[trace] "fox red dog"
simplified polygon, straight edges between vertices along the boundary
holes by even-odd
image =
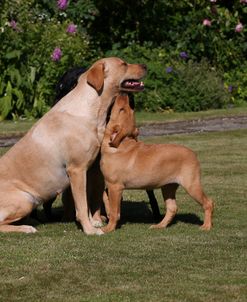
[[[138,133],[135,124],[135,119],[134,112],[129,103],[128,95],[123,95],[117,97],[113,107],[109,122],[106,129],[101,149],[101,160],[100,165],[108,190],[109,198],[106,206],[109,217],[109,221],[108,225],[101,229],[105,232],[109,232],[114,230],[120,217],[120,205],[122,193],[124,189],[152,189],[161,188],[164,200],[166,204],[166,212],[165,216],[161,222],[150,227],[155,228],[164,228],[171,222],[177,211],[176,196],[176,190],[180,184],[194,200],[195,199],[203,208],[205,216],[203,225],[200,227],[204,230],[210,230],[212,225],[213,201],[205,195],[202,188],[200,178],[200,165],[195,153],[191,150],[183,146],[172,144],[145,144],[136,140]]]

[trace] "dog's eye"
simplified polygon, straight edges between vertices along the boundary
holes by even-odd
[[[120,112],[126,111],[123,109],[125,108],[120,108],[119,111]]]

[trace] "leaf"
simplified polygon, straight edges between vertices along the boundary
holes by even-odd
[[[18,70],[14,68],[9,70],[9,74],[11,79],[11,81],[14,85],[15,86],[19,87],[21,84],[21,76],[19,70]]]
[[[8,81],[6,89],[6,91],[5,95],[1,98],[0,99],[0,106],[1,118],[4,119],[6,118],[11,111],[12,109],[12,92],[13,90],[10,81]]]
[[[36,68],[32,66],[31,67],[30,77],[31,83],[34,83],[36,75]]]
[[[1,118],[4,119],[6,118],[11,111],[12,107],[11,100],[12,99],[11,95],[5,95],[4,97],[0,98],[0,106]]]
[[[11,96],[12,94],[12,86],[10,81],[8,81],[6,89],[6,95]]]
[[[4,90],[5,84],[1,77],[0,78],[0,95],[2,95]]]
[[[19,59],[21,55],[21,51],[17,50],[13,50],[13,51],[6,53],[5,58],[9,59],[18,58]]]
[[[16,106],[17,109],[21,109],[22,105],[23,107],[24,101],[24,97],[22,91],[16,88],[13,89],[13,94],[17,97]]]

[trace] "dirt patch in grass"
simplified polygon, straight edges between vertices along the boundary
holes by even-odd
[[[225,131],[229,130],[246,129],[247,127],[247,115],[237,115],[239,116],[222,117],[201,119],[197,119],[182,121],[170,122],[166,122],[148,123],[140,126],[139,128],[141,136],[157,136],[177,134],[185,134],[202,132]],[[25,133],[19,133],[16,135],[0,136],[0,147],[8,147],[14,145]]]
[[[24,133],[20,135],[16,135],[6,136],[5,135],[0,137],[0,147],[9,147],[13,145],[19,140],[20,140],[23,135],[24,137]]]
[[[153,123],[147,124],[140,127],[140,136],[154,136],[167,135],[189,133],[207,132],[220,131],[234,130],[241,129],[247,129],[247,118],[246,114],[241,116],[222,117],[203,119],[196,119],[192,120],[171,122]]]

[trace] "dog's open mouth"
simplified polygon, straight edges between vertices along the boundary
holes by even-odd
[[[144,90],[144,83],[141,81],[136,80],[132,79],[128,79],[130,80],[126,80],[121,83],[121,90],[128,91],[140,91]]]

